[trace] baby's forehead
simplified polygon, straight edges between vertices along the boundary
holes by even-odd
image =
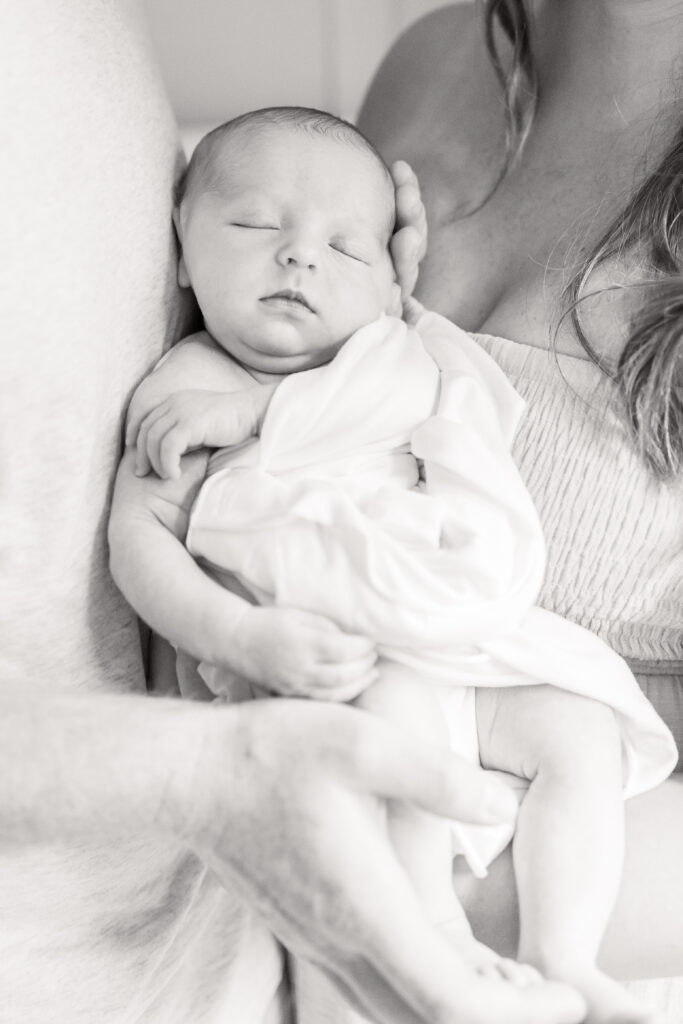
[[[299,126],[271,126],[254,128],[246,124],[212,139],[210,147],[202,154],[194,185],[199,192],[210,190],[228,193],[255,193],[261,188],[270,186],[275,193],[286,184],[292,173],[291,166],[286,160],[279,162],[276,156],[291,155],[298,171],[315,170],[317,154],[328,153],[332,158],[325,162],[325,174],[316,178],[316,191],[329,196],[331,201],[342,195],[345,206],[372,207],[388,237],[393,227],[395,201],[393,183],[390,174],[378,155],[348,132],[322,134],[306,130]]]

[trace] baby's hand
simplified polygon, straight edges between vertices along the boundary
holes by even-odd
[[[342,702],[352,700],[377,679],[376,665],[377,653],[373,642],[368,638],[344,633],[328,619],[310,612],[290,609],[252,606],[246,609],[233,636],[230,653],[230,668],[252,682],[283,696],[305,697]]]
[[[225,447],[238,444],[257,434],[264,407],[263,387],[254,387],[241,392],[226,393],[203,390],[178,391],[160,402],[138,422],[131,417],[126,434],[126,443],[137,447],[135,472],[139,476],[145,476],[152,468],[162,479],[177,479],[180,474],[180,458],[186,452],[203,447]]]
[[[427,222],[425,208],[421,198],[419,183],[416,176],[409,165],[404,161],[396,161],[391,168],[396,196],[396,229],[391,241],[391,251],[397,278],[404,302],[411,296],[417,280],[420,263],[426,253],[427,241]]]

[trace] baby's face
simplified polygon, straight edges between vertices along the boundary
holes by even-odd
[[[275,125],[257,134],[247,132],[225,144],[226,168],[212,188],[195,188],[184,201],[176,218],[182,245],[180,283],[193,287],[210,335],[240,362],[253,369],[285,374],[327,362],[358,327],[370,322],[395,305],[397,292],[388,246],[393,193],[371,155],[349,143]]]

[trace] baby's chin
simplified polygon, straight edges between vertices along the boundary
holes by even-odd
[[[326,350],[317,350],[293,354],[289,353],[265,353],[260,351],[252,350],[245,354],[240,361],[249,369],[259,372],[280,375],[284,375],[314,368],[329,362],[334,358],[342,343],[342,342]]]
[[[309,339],[292,336],[292,332],[281,332],[286,336],[278,336],[274,331],[264,331],[252,339],[247,337],[215,338],[229,354],[247,369],[257,372],[278,375],[284,375],[316,367],[332,360],[347,338],[332,342],[328,338]]]

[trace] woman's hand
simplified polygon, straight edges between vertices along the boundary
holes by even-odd
[[[257,701],[230,707],[214,705],[202,716],[203,728],[195,743],[186,727],[183,759],[167,791],[163,819],[175,823],[174,831],[210,865],[220,880],[254,910],[292,953],[319,966],[359,1011],[380,1024],[574,1024],[584,1019],[582,999],[561,985],[543,984],[523,989],[503,980],[483,978],[462,963],[444,935],[429,922],[393,852],[385,830],[383,811],[385,800],[407,801],[440,816],[484,823],[508,819],[516,810],[516,799],[479,769],[437,749],[409,739],[378,718],[350,707],[312,701],[282,699]]]
[[[396,228],[391,241],[391,252],[397,279],[401,289],[401,294],[404,301],[411,296],[418,278],[419,266],[426,252],[427,242],[427,222],[425,208],[422,202],[418,180],[408,163],[401,160],[390,166],[396,192]]]

